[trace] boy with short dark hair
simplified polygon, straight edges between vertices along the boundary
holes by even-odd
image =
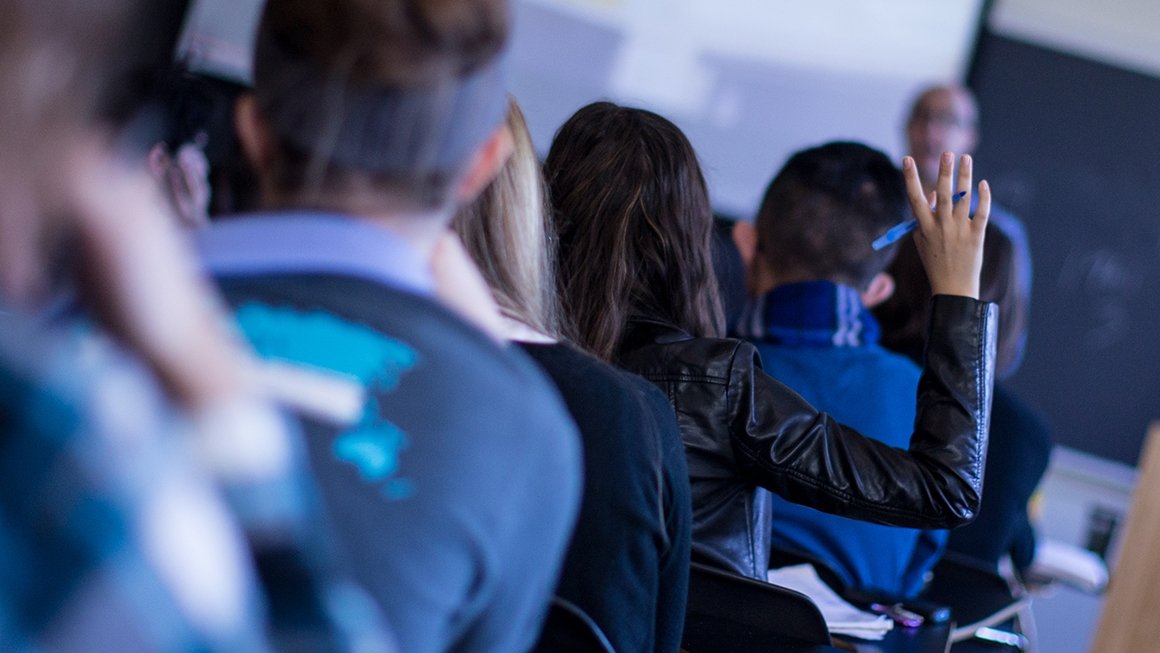
[[[900,172],[883,153],[858,143],[835,142],[795,153],[768,187],[757,219],[758,249],[751,282],[758,298],[741,327],[743,334],[755,342],[768,371],[818,408],[858,430],[895,447],[906,448],[914,422],[914,401],[921,370],[907,359],[878,346],[878,327],[868,309],[891,294],[894,281],[883,272],[893,256],[893,248],[875,252],[870,243],[907,215],[905,188]],[[875,525],[817,512],[774,497],[773,548],[806,555],[826,562],[847,586],[901,596],[916,594],[945,544],[946,531],[923,531]]]

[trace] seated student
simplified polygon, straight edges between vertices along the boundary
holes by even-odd
[[[503,162],[509,143],[502,127],[506,98],[497,57],[507,33],[506,3],[493,0],[454,0],[450,2],[269,0],[259,24],[254,64],[255,91],[236,106],[239,137],[260,178],[266,212],[214,223],[197,234],[205,263],[236,312],[237,321],[259,354],[291,369],[285,380],[301,379],[303,368],[328,379],[305,388],[306,398],[332,410],[327,421],[303,414],[307,448],[322,498],[336,530],[335,546],[348,560],[355,578],[383,608],[402,649],[411,653],[447,651],[525,651],[539,632],[576,514],[580,493],[579,452],[575,426],[544,375],[518,351],[503,348],[436,301],[430,257],[459,203],[473,198]]]
[[[836,142],[795,152],[770,183],[756,218],[758,245],[751,286],[757,295],[740,327],[740,334],[755,343],[768,373],[800,394],[806,401],[862,433],[892,447],[905,448],[915,416],[915,398],[921,370],[907,358],[878,345],[878,327],[868,308],[888,297],[894,284],[883,271],[894,254],[893,247],[877,252],[869,244],[907,214],[905,189],[900,172],[883,153],[858,143]],[[938,560],[947,532],[882,526],[822,513],[774,496],[771,546],[776,550],[805,554],[826,564],[847,587],[909,598],[923,588],[924,576]]]
[[[149,180],[126,172],[102,152],[60,142],[53,154],[32,156],[0,135],[0,228],[6,241],[26,246],[25,257],[6,250],[0,258],[0,445],[0,651],[267,651],[258,578],[242,533],[213,481],[250,477],[256,466],[282,474],[279,461],[261,461],[212,446],[225,440],[244,450],[248,444],[283,446],[285,434],[246,378],[244,356],[200,307],[212,305],[195,280],[192,263],[169,230],[160,203],[151,202]],[[47,330],[28,302],[47,273],[48,252],[36,246],[49,231],[66,231],[75,236],[78,248],[67,253],[85,258],[85,302],[103,318],[101,333],[77,320]],[[25,125],[0,106],[0,122],[56,141],[38,127],[82,140],[89,136],[58,124]],[[11,88],[9,36],[0,30],[0,98]],[[6,27],[23,21],[0,1]],[[52,199],[24,191],[52,188]],[[126,348],[115,347],[107,334],[114,334]],[[158,269],[157,255],[170,267]]]
[[[272,646],[317,651],[346,650],[353,643],[385,647],[379,612],[361,589],[349,581],[328,545],[327,530],[302,461],[299,433],[265,401],[267,391],[252,359],[201,278],[185,245],[171,231],[175,218],[131,150],[145,122],[130,119],[141,98],[126,80],[167,65],[169,46],[145,35],[157,31],[157,17],[174,14],[173,3],[117,0],[94,7],[71,0],[51,0],[43,3],[5,2],[3,63],[0,123],[6,125],[0,143],[4,155],[2,230],[3,291],[0,304],[16,313],[7,345],[21,349],[6,358],[21,392],[75,405],[79,425],[64,418],[30,434],[71,439],[68,446],[42,453],[41,463],[62,457],[51,471],[60,483],[79,472],[82,489],[112,504],[109,532],[63,533],[49,529],[13,535],[14,542],[25,536],[73,541],[83,552],[51,547],[39,562],[56,573],[60,555],[94,556],[60,574],[38,617],[49,616],[48,602],[74,590],[109,612],[108,627],[92,612],[69,613],[90,623],[70,633],[83,639],[93,626],[114,631],[125,600],[148,606],[148,597],[87,592],[79,577],[106,561],[131,563],[138,538],[171,574],[177,567],[195,592],[217,582],[216,558],[235,554],[214,535],[218,496],[224,499],[247,550],[236,556],[252,560],[264,606],[265,629]],[[60,502],[71,509],[68,497],[52,494],[14,520],[14,531]],[[167,636],[161,595],[146,638]],[[14,391],[15,415],[40,412]],[[30,63],[48,56],[62,65],[53,75]],[[84,513],[67,513],[52,528],[74,528]],[[90,633],[95,650],[128,650]],[[117,540],[117,529],[137,523],[151,527]],[[109,333],[130,351],[105,353]],[[236,608],[236,601],[217,595],[224,611]],[[15,501],[28,504],[29,492],[14,492]],[[124,624],[122,636],[132,637],[137,624]],[[134,361],[148,365],[154,379],[133,366]],[[146,565],[132,573],[149,582]],[[208,479],[210,500],[197,494]],[[181,649],[175,641],[152,649]],[[9,458],[21,462],[33,447]],[[167,397],[158,397],[153,385],[161,385]],[[5,560],[19,568],[19,556]]]
[[[471,206],[461,209],[453,225],[484,274],[505,315],[506,333],[543,367],[556,384],[579,427],[584,451],[585,483],[579,519],[570,544],[556,593],[584,610],[602,630],[616,651],[676,652],[682,637],[689,569],[691,513],[687,470],[676,418],[664,395],[646,380],[616,369],[562,340],[568,317],[559,315],[551,248],[553,228],[547,218],[540,166],[520,109],[512,102],[507,120],[516,148],[497,178]]]
[[[990,427],[990,442],[984,480],[987,489],[976,521],[952,531],[946,548],[996,566],[1008,555],[1016,571],[1022,573],[1032,564],[1036,551],[1036,535],[1028,514],[1029,503],[1048,466],[1052,444],[1051,432],[1042,418],[1004,383],[996,383]],[[980,294],[999,304],[1001,317],[998,332],[996,375],[1000,381],[1008,378],[1016,371],[1021,360],[1027,325],[1029,289],[1020,287],[1029,277],[1019,272],[1025,252],[1002,228],[992,224],[987,230]],[[896,259],[888,270],[897,283],[895,295],[873,309],[883,328],[883,345],[919,361],[924,342],[922,331],[915,326],[926,318],[926,304],[918,299],[929,292],[929,284],[914,243],[902,242]]]
[[[267,651],[256,579],[241,536],[215,486],[209,459],[192,456],[218,435],[247,440],[246,426],[228,415],[270,416],[248,378],[245,354],[224,329],[191,263],[150,192],[150,182],[115,160],[94,117],[98,97],[108,83],[106,62],[116,51],[127,22],[142,7],[131,1],[44,0],[0,2],[0,208],[0,480],[0,651]],[[86,304],[102,319],[98,328],[77,322],[47,330],[39,320],[55,259],[76,258]],[[264,433],[276,445],[285,432]],[[245,456],[229,458],[244,470]]]
[[[951,208],[951,154],[946,156],[934,211],[920,194],[912,163],[906,167],[911,204],[920,219],[923,248],[928,252],[933,291],[929,344],[909,453],[861,435],[817,411],[784,385],[762,372],[759,354],[745,341],[720,338],[721,320],[710,258],[712,219],[705,182],[690,143],[674,124],[651,112],[599,102],[580,109],[561,127],[551,147],[545,168],[560,244],[560,288],[582,344],[591,351],[649,379],[663,389],[676,409],[688,462],[693,502],[693,558],[763,580],[769,567],[770,490],[798,503],[846,516],[907,527],[947,528],[972,520],[979,502],[990,396],[994,308],[975,299],[989,191],[982,183],[979,215],[971,222],[962,206]],[[958,187],[971,186],[969,159],[962,162]]]
[[[258,584],[241,532],[204,468],[196,464],[179,438],[193,434],[174,402],[188,396],[167,397],[137,357],[109,345],[105,340],[68,331],[47,331],[25,315],[1,314],[0,323],[0,495],[0,651],[136,651],[267,650]],[[198,392],[198,403],[187,408],[190,417],[212,416],[220,403]],[[174,373],[169,379],[186,382],[197,376],[215,376],[212,363]],[[141,302],[135,308],[164,312],[168,306]],[[223,421],[213,429],[221,434]]]

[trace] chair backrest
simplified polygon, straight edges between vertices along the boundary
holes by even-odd
[[[573,603],[562,598],[553,596],[543,628],[532,653],[615,653],[614,649],[600,628],[590,616]]]
[[[708,653],[755,650],[784,650],[787,644],[831,644],[829,632],[818,608],[806,595],[792,590],[747,578],[698,563],[693,563],[690,571],[689,590],[682,648],[692,653]]]

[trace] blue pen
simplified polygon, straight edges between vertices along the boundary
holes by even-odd
[[[915,219],[911,219],[900,223],[889,229],[884,235],[873,241],[872,248],[877,251],[882,249],[897,242],[912,231],[917,228],[919,222]],[[952,196],[952,203],[956,203],[961,199],[966,196],[966,191],[960,191]]]

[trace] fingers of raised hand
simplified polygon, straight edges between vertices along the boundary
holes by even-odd
[[[939,172],[936,187],[936,214],[942,214],[944,210],[949,214],[952,203],[952,196],[954,192],[953,184],[954,156],[952,152],[944,152],[940,158]]]
[[[960,220],[968,219],[971,202],[973,167],[973,161],[970,155],[964,154],[960,159],[958,170],[958,178],[956,188],[957,193],[961,195],[961,201],[954,203],[953,212],[956,218]]]
[[[988,221],[992,203],[991,191],[987,180],[981,180],[978,187],[979,195],[979,199],[973,222],[973,227],[980,232],[984,230]]]
[[[906,190],[909,202],[916,218],[921,222],[929,220],[933,205],[929,198],[924,194],[920,178],[918,174],[917,167],[912,157],[908,156],[903,159],[903,172]]]

